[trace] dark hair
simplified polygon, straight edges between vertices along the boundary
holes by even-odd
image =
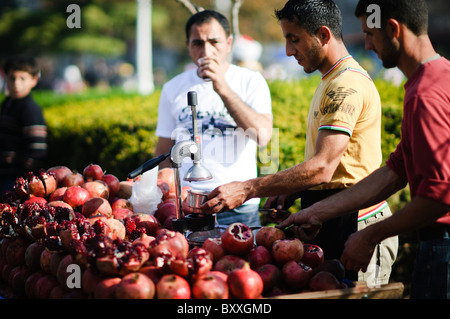
[[[289,0],[281,10],[275,10],[275,15],[278,21],[285,19],[289,21],[294,22],[300,27],[306,30],[311,35],[315,35],[322,26],[327,26],[331,31],[333,35],[336,39],[342,39],[342,17],[341,12],[337,5],[331,0]]]
[[[192,15],[187,22],[185,26],[186,39],[189,39],[192,26],[196,24],[203,24],[209,22],[213,19],[217,20],[224,30],[228,38],[231,34],[229,22],[225,16],[220,13],[216,11],[210,10],[203,10]]]
[[[3,66],[3,67],[5,74],[7,74],[11,71],[24,71],[34,76],[38,75],[40,71],[37,62],[33,57],[25,56],[12,56],[14,57],[9,57],[5,62]]]
[[[357,5],[355,12],[356,17],[366,16],[370,15],[367,11],[368,6],[372,4],[378,5],[380,9],[381,15],[380,19],[383,26],[386,26],[387,21],[392,18],[403,24],[416,35],[426,34],[428,30],[428,9],[425,0],[360,0]]]

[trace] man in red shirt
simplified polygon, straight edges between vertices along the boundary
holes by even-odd
[[[373,253],[375,245],[383,239],[407,232],[418,230],[420,242],[411,289],[411,298],[450,298],[450,276],[448,269],[450,256],[450,62],[436,53],[427,34],[428,12],[424,0],[360,0],[355,11],[356,16],[360,19],[365,36],[366,49],[374,51],[382,61],[385,68],[398,67],[408,79],[405,85],[404,112],[401,133],[401,141],[385,165],[354,186],[292,215],[277,226],[281,228],[294,224],[297,235],[306,241],[318,233],[323,222],[331,218],[359,209],[370,206],[387,198],[408,184],[411,192],[411,201],[391,217],[353,234],[347,240],[341,260],[347,269],[357,271],[361,269],[365,271]],[[380,24],[378,28],[369,17],[376,9],[380,9]]]

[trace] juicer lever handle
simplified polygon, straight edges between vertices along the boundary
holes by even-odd
[[[167,153],[151,159],[146,162],[139,167],[128,174],[128,179],[132,179],[145,172],[152,169],[168,157],[170,156],[171,152]]]

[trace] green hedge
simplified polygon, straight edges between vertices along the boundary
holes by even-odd
[[[88,163],[98,163],[107,171],[116,175],[122,180],[126,178],[127,174],[147,160],[153,157],[156,141],[155,132],[160,91],[158,88],[151,96],[143,96],[114,91],[110,92],[91,91],[74,95],[56,95],[52,93],[35,92],[35,98],[42,105],[49,129],[49,157],[48,166],[65,165],[80,172]],[[273,102],[274,126],[277,130],[279,144],[270,143],[267,150],[260,151],[259,166],[272,164],[272,171],[285,169],[303,161],[305,141],[307,115],[310,102],[320,78],[315,76],[305,79],[289,82],[276,81],[269,83]],[[376,81],[383,104],[382,139],[383,163],[400,140],[400,129],[402,114],[403,87],[396,87],[385,81]],[[391,205],[396,206],[409,197],[405,190],[393,197]]]

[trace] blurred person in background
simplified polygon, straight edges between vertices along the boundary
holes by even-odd
[[[42,168],[47,156],[47,126],[41,108],[34,100],[31,94],[32,89],[35,87],[39,79],[39,67],[34,57],[16,56],[7,59],[4,64],[3,68],[6,79],[7,96],[1,104],[0,117],[0,177],[1,195],[12,188],[17,177],[25,177],[27,172],[32,171],[36,172],[38,169]]]
[[[163,86],[159,104],[156,134],[159,138],[154,156],[165,154],[179,141],[192,138],[192,114],[187,102],[187,92],[196,90],[198,97],[197,114],[202,140],[202,163],[213,175],[211,180],[205,181],[188,182],[182,181],[183,186],[190,186],[197,190],[210,191],[219,185],[236,180],[243,180],[257,176],[257,147],[266,145],[270,141],[272,133],[272,120],[271,97],[268,85],[262,75],[258,72],[229,63],[233,40],[228,20],[220,13],[210,10],[203,10],[191,16],[185,25],[186,43],[191,58],[197,67],[186,71],[173,78]],[[259,207],[260,200],[255,198],[231,209],[216,218],[219,225],[228,225],[235,222],[242,222],[249,226],[260,226]],[[186,158],[179,170],[182,178],[192,165],[192,159]],[[160,164],[160,168],[169,167],[171,163],[167,160]]]

